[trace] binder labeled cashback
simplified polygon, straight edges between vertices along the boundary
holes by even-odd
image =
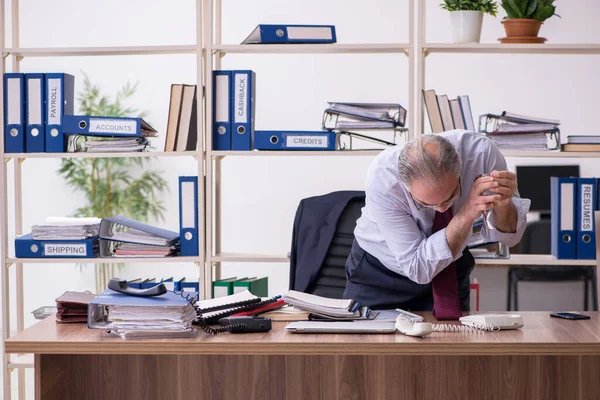
[[[254,133],[255,107],[254,108],[255,88],[255,72],[248,70],[233,70],[232,75],[233,94],[232,92],[233,105],[232,114],[233,114],[231,132],[232,132],[231,147],[232,150],[252,150],[252,137]]]
[[[198,180],[197,176],[181,176],[179,179],[179,207],[180,211],[179,215],[180,229],[180,256],[197,256],[199,252],[198,223]]]
[[[129,137],[154,136],[157,131],[141,118],[129,118],[123,117],[99,116],[64,115],[63,128],[65,134],[72,134],[92,136],[121,137]]]
[[[269,24],[259,24],[247,38],[241,44],[305,44],[328,43],[336,43],[336,33],[335,26],[331,25],[291,25]]]
[[[93,258],[98,256],[98,236],[86,239],[78,240],[39,240],[33,239],[31,234],[27,234],[15,239],[15,256],[18,258],[51,258],[55,257],[66,258]]]
[[[213,143],[213,150],[231,150],[231,143],[232,139],[231,128],[231,109],[232,107],[231,92],[232,71],[213,71],[213,133],[212,137]]]
[[[595,221],[594,214],[597,202],[597,178],[578,178],[578,188],[577,205],[578,209],[577,216],[577,246],[576,244],[577,259],[596,259]]]
[[[45,112],[45,105],[44,101],[45,93],[45,78],[43,73],[26,73],[25,78],[26,106],[26,125],[25,146],[26,152],[30,153],[37,152],[45,152],[45,134],[44,130]]]
[[[576,259],[577,255],[577,242],[575,234],[576,224],[577,178],[551,177],[551,254],[558,259]]]
[[[25,78],[23,73],[5,73],[4,76],[4,126],[4,151],[7,153],[25,153]]]
[[[325,150],[336,150],[336,140],[337,136],[335,132],[325,131],[267,131],[255,130],[254,141],[254,148],[258,150]]]
[[[63,127],[63,120],[65,115],[73,115],[74,111],[74,76],[64,73],[45,73],[45,92],[46,113],[45,142],[46,152],[65,152],[65,141]]]

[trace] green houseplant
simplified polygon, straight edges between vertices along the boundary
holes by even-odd
[[[498,5],[496,1],[490,0],[445,0],[439,7],[450,12],[451,23],[454,43],[464,43],[473,42],[478,43],[480,40],[483,17],[486,13],[494,17],[496,16],[498,9]]]
[[[547,39],[538,37],[539,30],[544,21],[556,14],[556,7],[553,0],[502,0],[501,4],[502,8],[506,11],[507,15],[502,21],[506,34],[506,38],[498,39],[503,43],[544,43]]]
[[[85,195],[85,203],[75,211],[74,216],[81,217],[105,217],[122,215],[145,222],[150,218],[163,221],[165,208],[159,196],[168,189],[167,182],[158,171],[151,169],[151,157],[116,157],[114,158],[65,158],[61,160],[61,167],[58,172],[65,180],[68,186]],[[83,92],[78,93],[79,113],[83,115],[118,116],[141,116],[137,110],[123,104],[137,91],[137,85],[126,84],[117,93],[113,100],[101,94],[100,90],[85,75]],[[100,292],[106,288],[109,279],[114,276],[114,264],[96,264],[96,293]]]

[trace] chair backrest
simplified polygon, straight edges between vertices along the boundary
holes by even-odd
[[[528,224],[519,243],[519,253],[528,254],[551,254],[551,223],[550,219],[539,219],[541,220],[531,222]]]
[[[317,295],[330,298],[342,298],[346,284],[345,266],[346,260],[350,252],[354,238],[354,231],[357,219],[360,217],[362,208],[365,204],[364,198],[357,198],[350,201],[344,210],[337,224],[335,233],[330,245],[320,272],[312,286],[308,288],[307,292]]]

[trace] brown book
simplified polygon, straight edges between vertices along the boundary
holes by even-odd
[[[56,321],[62,323],[87,322],[87,316],[88,304],[97,296],[89,292],[82,292],[68,291],[56,299],[57,310],[56,317]]]
[[[197,132],[197,85],[183,85],[183,94],[181,102],[177,138],[176,151],[191,151],[196,150],[198,137]]]
[[[437,95],[438,104],[442,120],[443,126],[444,131],[452,130],[455,129],[454,123],[450,106],[450,103],[447,95]]]
[[[562,151],[569,152],[600,152],[600,144],[564,144],[562,147]]]
[[[176,151],[177,137],[180,114],[183,92],[183,84],[171,84],[170,102],[165,143],[164,151],[167,152]]]
[[[432,133],[439,133],[444,131],[440,109],[438,103],[437,97],[434,90],[423,90],[423,95],[424,101],[427,111],[429,118]]]

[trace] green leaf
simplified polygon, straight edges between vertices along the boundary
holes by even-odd
[[[529,0],[529,3],[527,7],[526,11],[524,15],[525,18],[533,18],[533,16],[536,12],[536,10],[538,6],[538,0]]]

